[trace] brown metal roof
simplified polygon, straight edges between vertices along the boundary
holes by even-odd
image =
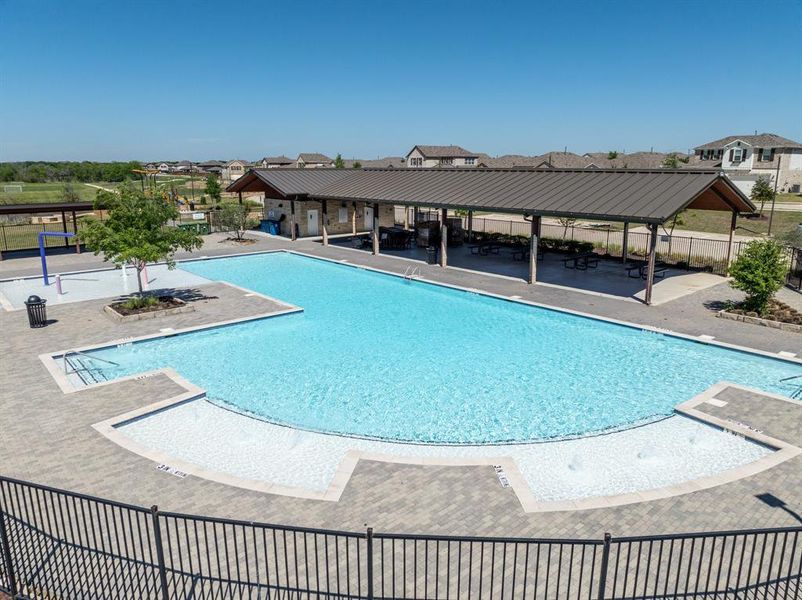
[[[610,170],[552,169],[530,170],[456,169],[407,169],[403,170],[351,170],[346,176],[309,191],[310,196],[320,198],[504,212],[566,217],[651,223],[663,223],[686,207],[753,213],[755,207],[727,178],[714,171],[670,170]]]
[[[311,194],[324,186],[335,182],[356,172],[355,170],[337,169],[320,169],[274,168],[272,169],[253,169],[233,182],[225,190],[229,192],[246,192],[261,191],[272,193],[274,197],[306,196]]]
[[[0,204],[0,214],[23,214],[46,213],[54,213],[78,211],[92,211],[95,203],[91,202],[72,202],[50,203],[9,204]]]

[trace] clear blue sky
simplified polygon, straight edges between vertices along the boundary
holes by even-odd
[[[694,1],[496,2],[492,1],[382,2],[60,2],[0,0],[0,160],[79,160],[257,158],[266,155],[317,151],[366,158],[404,154],[415,144],[458,144],[478,152],[534,154],[565,147],[576,152],[616,150],[682,150],[732,133],[773,132],[802,141],[802,1]]]

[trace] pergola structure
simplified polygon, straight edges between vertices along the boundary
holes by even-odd
[[[361,202],[374,205],[373,252],[378,255],[379,235],[378,206],[385,204],[438,209],[442,211],[440,265],[446,267],[448,231],[446,216],[448,210],[467,210],[470,224],[474,210],[522,215],[531,222],[529,284],[537,280],[537,250],[542,217],[571,218],[623,222],[623,246],[626,250],[630,223],[645,224],[649,229],[645,302],[650,305],[654,278],[658,226],[686,209],[725,211],[732,214],[727,261],[729,265],[733,234],[738,214],[753,213],[756,208],[729,179],[714,170],[543,169],[383,169],[337,170],[270,169],[252,171],[229,186],[228,192],[260,191],[291,200],[293,216],[295,201],[310,200],[321,203],[323,215],[323,245],[328,244],[326,201]]]
[[[68,231],[68,219],[67,215],[70,214],[74,232],[77,232],[77,212],[93,211],[94,207],[94,202],[58,202],[55,203],[4,204],[0,204],[0,216],[4,216],[38,214],[61,214],[62,231],[66,234]],[[65,247],[69,247],[69,240],[65,235],[64,240]],[[80,253],[80,247],[76,242],[76,250]],[[0,260],[3,259],[2,249],[0,251]]]

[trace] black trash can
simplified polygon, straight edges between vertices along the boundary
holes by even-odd
[[[46,326],[46,300],[42,299],[38,296],[32,294],[25,302],[30,328],[40,328]]]
[[[427,263],[432,265],[437,264],[437,248],[434,246],[427,246]]]

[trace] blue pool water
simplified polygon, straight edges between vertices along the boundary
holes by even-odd
[[[795,388],[778,380],[802,373],[801,365],[470,293],[285,253],[279,253],[183,263],[180,268],[213,280],[224,280],[305,308],[302,313],[94,351],[95,355],[121,363],[106,372],[111,378],[169,366],[206,390],[209,398],[272,421],[320,431],[407,441],[442,443],[496,443],[582,435],[672,414],[672,408],[722,379],[786,395]]]

